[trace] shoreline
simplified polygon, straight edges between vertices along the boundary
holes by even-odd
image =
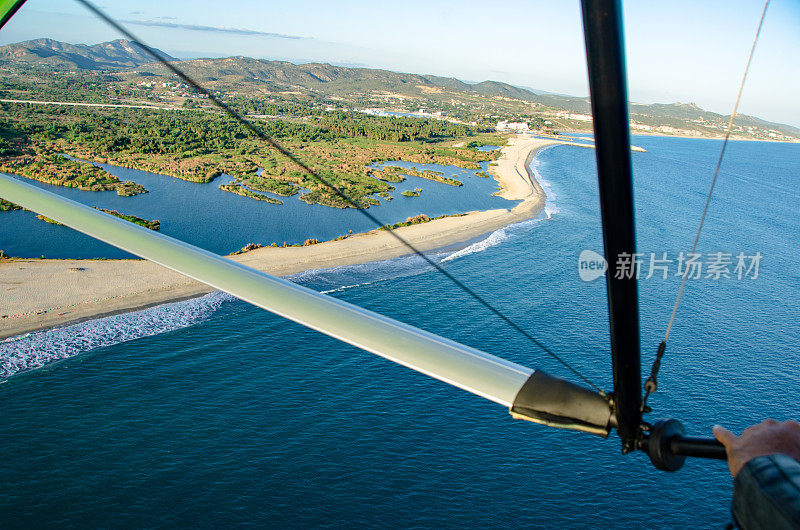
[[[25,334],[197,297],[212,292],[211,288],[151,262],[139,260],[12,259],[0,262],[0,307],[9,309],[0,309],[0,340]],[[488,170],[501,187],[497,195],[510,201],[521,201],[507,209],[473,211],[460,216],[443,218],[396,229],[397,233],[421,251],[427,252],[472,240],[509,225],[536,217],[544,207],[546,195],[528,167],[540,149],[554,145],[569,145],[569,142],[513,136],[502,150],[501,157]],[[328,241],[305,247],[262,247],[239,255],[227,256],[231,260],[275,276],[287,276],[306,271],[381,261],[413,253],[385,230],[372,230],[340,240]]]

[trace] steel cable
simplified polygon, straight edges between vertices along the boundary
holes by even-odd
[[[751,48],[743,75],[741,80],[733,109],[726,130],[723,142],[711,183],[689,256],[694,255],[696,250],[720,170],[742,94],[745,83],[751,64],[770,0],[766,0]],[[644,385],[645,393],[641,406],[642,411],[646,411],[646,402],[650,394],[657,390],[657,376],[670,334],[687,280],[690,268],[686,266],[684,271],[681,282],[666,330],[664,338],[657,349],[656,358],[651,369],[651,373]]]
[[[290,151],[265,134],[249,121],[218,98],[210,91],[206,89],[169,61],[88,0],[75,0],[142,49],[186,83],[191,86],[229,116],[241,124],[257,138],[267,143],[281,154],[301,168],[314,179],[326,187],[361,213],[378,227],[384,226],[377,218],[362,207],[340,189],[306,164]],[[575,368],[482,297],[404,238],[391,229],[387,229],[388,233],[404,246],[449,280],[462,291],[471,297],[491,313],[498,317],[510,327],[524,336],[583,381],[599,392],[604,391]]]

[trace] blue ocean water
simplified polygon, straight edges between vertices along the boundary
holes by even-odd
[[[732,482],[723,462],[691,460],[676,474],[656,472],[643,454],[620,456],[618,441],[516,421],[496,405],[218,294],[126,317],[130,320],[89,324],[60,336],[36,335],[17,347],[25,354],[94,346],[89,352],[12,377],[0,386],[3,426],[0,432],[0,527],[221,527],[239,525],[282,527],[722,527],[727,521]],[[800,235],[800,145],[734,142],[729,147],[699,248],[704,253],[762,255],[757,277],[689,280],[663,365],[650,419],[679,418],[693,435],[708,435],[714,422],[738,430],[765,417],[796,418],[799,388]],[[450,271],[605,388],[611,387],[604,280],[585,282],[578,277],[578,254],[585,249],[602,250],[593,151],[576,147],[552,147],[541,152],[533,163],[548,191],[548,216],[507,228],[467,248],[438,254]],[[569,377],[559,365],[412,257],[369,265],[306,273],[293,279],[338,297],[523,364]],[[647,153],[634,153],[639,251],[674,258],[690,246],[720,147],[718,141],[636,137]],[[663,333],[679,283],[674,267],[665,281],[657,274],[640,282],[643,355],[647,369]]]

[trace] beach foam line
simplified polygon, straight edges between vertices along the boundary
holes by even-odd
[[[291,281],[316,290],[323,294],[328,294],[399,278],[414,276],[435,270],[427,262],[417,255],[409,255],[366,263],[311,270],[284,277]],[[434,252],[425,254],[435,261],[441,261],[441,257],[448,253]]]
[[[197,298],[164,304],[137,311],[122,313],[90,320],[71,325],[0,340],[0,382],[17,374],[38,369],[92,350],[189,327],[207,321],[226,302],[238,300],[234,297],[219,290]],[[377,262],[306,271],[286,277],[291,281],[308,286],[326,294],[407,276],[421,274],[434,269],[417,256],[412,255]]]
[[[507,226],[492,232],[489,236],[462,249],[454,252],[443,258],[440,262],[449,262],[465,256],[481,252],[498,245],[508,240]]]
[[[92,350],[193,326],[207,320],[226,302],[238,300],[234,297],[219,290],[197,298],[164,304],[137,311],[122,313],[90,320],[67,326],[27,334],[0,340],[0,382],[16,374],[38,369]],[[425,261],[413,255],[377,262],[306,271],[286,277],[291,281],[311,287],[326,294],[397,278],[421,274],[434,268],[421,266]]]
[[[235,300],[231,295],[217,291],[201,297],[157,306],[142,310],[114,315],[67,326],[28,334],[0,341],[0,378],[6,378],[19,373],[40,368],[57,361],[66,359],[87,351],[191,326],[206,320],[225,302]]]
[[[532,227],[540,223],[544,219],[538,218],[534,218],[507,226],[492,232],[489,236],[474,243],[460,250],[454,252],[441,259],[441,262],[449,262],[473,254],[483,252],[491,248],[499,245],[511,239],[513,235],[524,230]]]
[[[545,204],[543,211],[548,219],[553,215],[558,213],[561,211],[557,203],[557,195],[554,191],[551,183],[543,177],[540,170],[542,164],[539,156],[543,151],[555,146],[550,146],[540,149],[529,165],[535,179],[539,184],[545,194]]]
[[[64,327],[26,334],[0,341],[0,380],[20,373],[37,369],[88,351],[192,326],[209,319],[223,304],[237,299],[219,290],[201,297],[163,304],[142,310],[99,318]],[[410,255],[374,262],[305,271],[285,277],[291,281],[328,294],[399,278],[419,275],[436,270],[419,256]],[[434,260],[443,263],[484,251],[508,241],[516,234],[541,222],[541,217],[516,223],[492,232],[489,236],[456,251],[440,251],[426,254]]]
[[[516,232],[534,226],[542,221],[541,215],[539,217],[512,224],[492,232],[489,236],[444,257],[440,262],[447,262],[487,250],[506,241]],[[529,165],[534,177],[541,187],[545,194],[545,205],[542,211],[548,219],[561,211],[556,202],[557,196],[552,188],[552,184],[543,178],[539,170],[540,162],[536,156],[549,147],[544,147],[538,152]]]
[[[2,264],[4,279],[15,284],[20,295],[11,306],[18,312],[10,314],[0,330],[0,337],[17,337],[22,333],[63,325],[113,312],[142,310],[151,305],[167,303],[207,293],[210,289],[150,262],[118,260],[90,262],[75,260],[22,260],[26,266],[19,266],[15,260]],[[545,202],[541,188],[531,177],[530,162],[539,150],[556,142],[515,138],[509,142],[492,174],[504,190],[504,197],[518,203],[509,210],[502,208],[484,211],[469,212],[462,216],[439,219],[398,229],[406,239],[423,251],[439,256],[443,249],[472,241],[512,223],[529,219],[540,214]],[[231,257],[233,261],[278,276],[287,276],[308,268],[321,269],[383,260],[408,255],[409,251],[386,231],[373,230],[337,241],[330,241],[306,247],[266,248]],[[430,270],[413,259],[395,261],[385,276],[395,277]],[[350,280],[312,286],[319,292],[364,282]],[[52,285],[64,285],[55,290]]]

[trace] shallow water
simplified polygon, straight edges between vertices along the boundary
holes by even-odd
[[[310,331],[240,302],[211,297],[144,313],[115,329],[82,327],[90,346],[117,332],[119,341],[12,378],[0,386],[4,424],[0,436],[0,526],[56,526],[217,527],[238,524],[290,527],[502,527],[721,527],[727,522],[731,480],[722,462],[692,460],[677,474],[656,473],[643,454],[620,456],[618,442],[512,420],[503,408]],[[759,278],[690,280],[660,375],[652,419],[679,417],[694,435],[707,435],[714,422],[740,429],[767,416],[795,418],[800,397],[798,355],[800,300],[799,240],[800,145],[731,143],[700,245],[702,252],[763,253]],[[438,253],[448,269],[599,384],[611,387],[604,283],[580,281],[576,262],[581,249],[602,249],[592,150],[562,146],[545,149],[533,163],[549,190],[548,216],[507,228],[465,249]],[[523,364],[568,377],[558,365],[414,258],[300,274],[294,280],[338,297]],[[690,245],[721,143],[714,141],[637,137],[648,153],[634,153],[639,250],[673,255]],[[648,364],[662,335],[679,280],[656,276],[640,281],[643,364]],[[36,352],[64,349],[58,338],[39,336]],[[161,332],[133,340],[126,330]],[[15,342],[6,341],[0,351],[9,352]]]
[[[269,196],[282,200],[285,204],[275,205],[220,190],[219,185],[233,180],[225,174],[210,183],[200,184],[152,173],[105,164],[96,164],[123,180],[131,180],[144,186],[150,192],[131,197],[120,197],[114,192],[91,192],[40,183],[30,180],[25,181],[78,202],[148,219],[159,219],[163,233],[219,254],[234,252],[250,243],[268,244],[301,243],[308,239],[330,240],[352,231],[356,234],[376,227],[357,210],[333,208],[316,204],[310,205],[299,200],[300,194],[290,197]],[[392,165],[439,171],[462,182],[464,186],[458,187],[409,176],[402,183],[393,183],[392,201],[377,197],[382,203],[368,210],[384,224],[392,224],[423,213],[431,217],[461,213],[469,211],[512,207],[515,203],[491,195],[498,189],[495,179],[478,177],[475,173],[488,169],[488,162],[481,163],[481,170],[465,170],[457,167],[393,162]],[[75,258],[112,258],[131,257],[127,253],[65,227],[43,222],[32,212],[18,210],[0,213],[0,248],[8,255],[22,257]],[[401,192],[416,188],[423,189],[419,197],[403,197]]]

